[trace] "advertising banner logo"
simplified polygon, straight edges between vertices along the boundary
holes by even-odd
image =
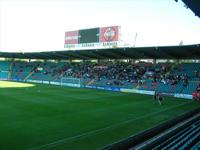
[[[65,32],[65,44],[78,44],[78,31],[68,31],[70,32]]]
[[[100,30],[100,42],[109,42],[118,41],[119,39],[119,26],[114,26],[110,27],[102,27]]]

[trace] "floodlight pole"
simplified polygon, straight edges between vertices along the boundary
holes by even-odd
[[[136,32],[134,42],[133,48],[134,47],[136,46],[137,35],[138,35]]]

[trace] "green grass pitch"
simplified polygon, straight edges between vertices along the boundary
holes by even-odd
[[[104,146],[120,140],[154,126],[159,123],[175,117],[200,106],[200,103],[181,99],[167,97],[164,101],[163,105],[153,104],[152,96],[115,92],[113,92],[78,88],[73,88],[36,84],[28,84],[4,81],[0,81],[0,149],[3,150],[55,150],[71,150],[75,149],[88,150],[98,149]]]

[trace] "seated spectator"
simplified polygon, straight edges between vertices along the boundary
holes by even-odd
[[[192,93],[192,96],[193,100],[197,100],[200,101],[200,92],[195,91],[195,92]]]
[[[199,84],[196,89],[197,92],[200,92],[200,84]]]
[[[183,81],[183,86],[186,87],[188,86],[188,78],[184,78]]]

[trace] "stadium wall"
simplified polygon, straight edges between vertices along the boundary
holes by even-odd
[[[62,84],[62,86],[74,87],[79,88],[85,88],[94,89],[110,91],[117,92],[134,93],[139,94],[154,95],[154,91],[140,90],[124,88],[118,87],[102,86],[96,86],[84,85],[69,83],[66,83]],[[14,79],[14,81],[25,82],[37,83],[46,84],[55,85],[59,85],[61,86],[61,82],[48,81],[36,80],[26,80],[26,81],[18,79]],[[192,99],[192,95],[187,94],[171,93],[162,93],[163,95],[168,96],[176,97],[177,98]]]

